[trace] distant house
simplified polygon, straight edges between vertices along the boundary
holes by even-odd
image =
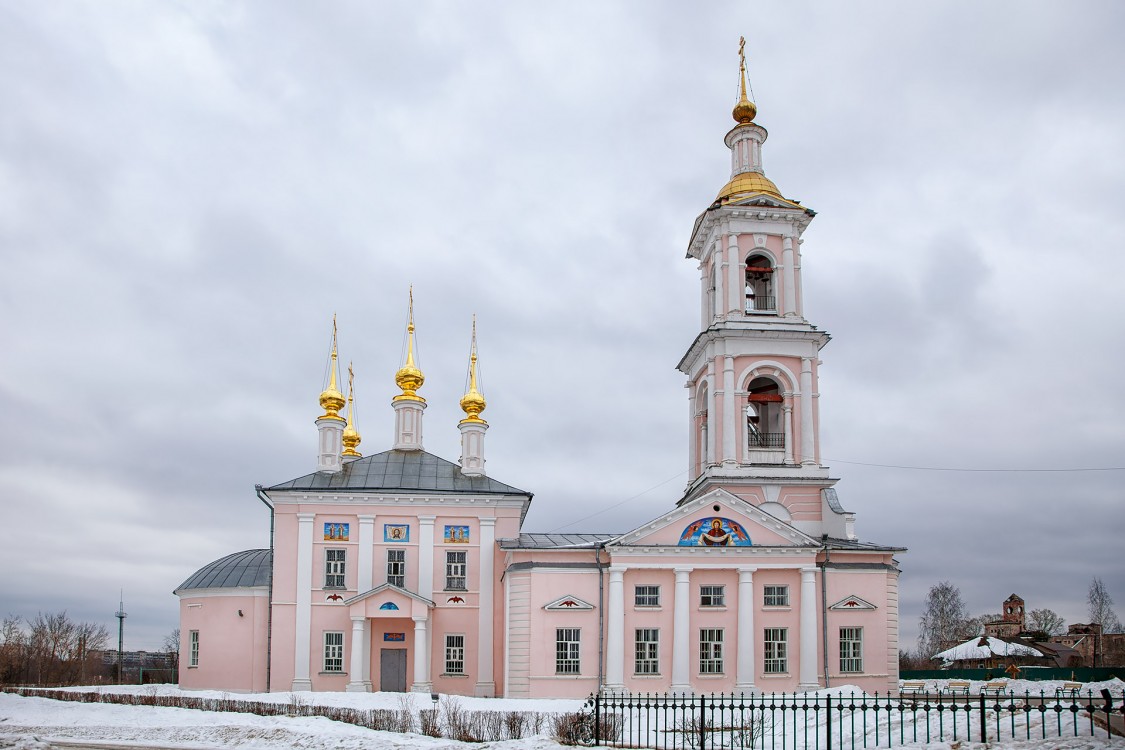
[[[1096,623],[1088,624],[1076,623],[1069,626],[1067,634],[1050,638],[1051,644],[1070,648],[1080,657],[1082,666],[1125,666],[1125,633],[1117,633],[1103,634],[1101,625]]]

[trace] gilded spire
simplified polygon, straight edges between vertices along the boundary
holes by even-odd
[[[460,423],[486,423],[479,415],[486,407],[486,401],[478,389],[477,378],[477,357],[476,334],[476,323],[474,314],[473,319],[469,373],[469,384],[467,393],[460,399],[460,406],[467,415]]]
[[[745,45],[745,38],[740,36],[739,51],[740,64],[739,69],[740,97],[733,110],[732,116],[739,125],[751,123],[756,115],[756,106],[747,97],[747,80],[744,49]]]
[[[409,311],[407,331],[407,351],[404,365],[396,372],[395,381],[398,386],[404,392],[394,397],[393,401],[410,400],[424,402],[426,400],[415,392],[423,385],[425,378],[420,369],[415,365],[413,352],[415,328],[413,318],[413,304],[412,287],[410,287],[409,298]]]
[[[356,427],[354,412],[354,373],[353,366],[350,361],[348,371],[349,377],[348,382],[347,413],[346,426],[342,435],[342,443],[344,448],[341,456],[358,458],[363,456],[356,449],[361,441],[361,437]]]
[[[330,359],[330,378],[328,386],[320,395],[319,402],[325,413],[318,419],[331,419],[341,421],[346,421],[338,413],[345,405],[345,397],[339,390],[337,384],[337,341],[338,337],[335,313],[333,319],[333,335]]]

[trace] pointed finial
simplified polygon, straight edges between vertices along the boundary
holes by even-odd
[[[424,383],[424,376],[420,369],[415,365],[413,352],[415,327],[413,317],[413,298],[411,285],[409,292],[409,305],[407,335],[407,349],[405,361],[402,367],[396,372],[395,381],[398,386],[404,392],[394,397],[394,401],[406,400],[425,401],[423,397],[419,396],[416,392]]]
[[[344,447],[341,456],[358,458],[363,456],[356,449],[362,440],[356,426],[354,403],[354,376],[353,363],[349,362],[348,375],[348,382],[347,413],[346,426],[342,434],[342,443]]]
[[[745,38],[740,36],[739,49],[739,56],[740,62],[739,69],[740,91],[740,98],[733,110],[732,115],[736,122],[740,124],[746,124],[751,123],[756,115],[756,107],[747,97],[747,80],[745,60]]]
[[[474,422],[479,423],[485,422],[479,415],[486,407],[486,401],[478,389],[477,380],[477,362],[476,321],[474,314],[473,318],[469,370],[469,384],[467,392],[460,401],[460,406],[467,415],[460,423]]]
[[[330,373],[328,387],[320,394],[319,403],[326,412],[317,419],[332,419],[340,421],[345,421],[338,413],[345,404],[345,398],[338,388],[337,381],[337,341],[338,335],[336,317],[334,313],[333,318],[333,328],[332,345],[330,357]]]

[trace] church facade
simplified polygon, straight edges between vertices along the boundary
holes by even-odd
[[[695,223],[686,253],[700,269],[700,331],[677,366],[687,379],[689,484],[675,507],[623,534],[543,534],[522,529],[533,494],[502,483],[484,470],[485,401],[476,384],[475,332],[468,393],[462,398],[462,456],[454,463],[423,450],[424,376],[414,361],[411,313],[406,360],[396,375],[394,443],[384,452],[361,457],[348,394],[342,394],[334,342],[329,386],[320,396],[317,471],[257,492],[272,514],[272,549],[238,552],[201,568],[176,589],[181,609],[181,686],[236,691],[414,691],[504,697],[583,697],[594,691],[779,692],[846,684],[884,693],[898,688],[898,548],[860,541],[819,453],[818,354],[830,337],[804,319],[801,238],[815,213],[783,195],[762,169],[762,148],[767,135],[746,95],[744,66],[741,95],[725,142],[731,153],[731,178]]]

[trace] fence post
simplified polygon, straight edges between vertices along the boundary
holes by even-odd
[[[831,746],[832,724],[832,717],[831,710],[832,706],[831,701],[831,695],[826,695],[826,727],[825,750],[830,750]],[[889,731],[889,721],[888,723],[888,733]]]
[[[979,696],[980,718],[980,740],[983,744],[987,742],[987,728],[986,705],[986,698],[983,692]]]
[[[595,692],[594,699],[594,742],[595,746],[601,746],[601,723],[600,719],[601,699],[601,690],[600,688]]]
[[[699,714],[700,750],[705,750],[706,742],[705,705],[705,695],[701,692],[699,695]]]

